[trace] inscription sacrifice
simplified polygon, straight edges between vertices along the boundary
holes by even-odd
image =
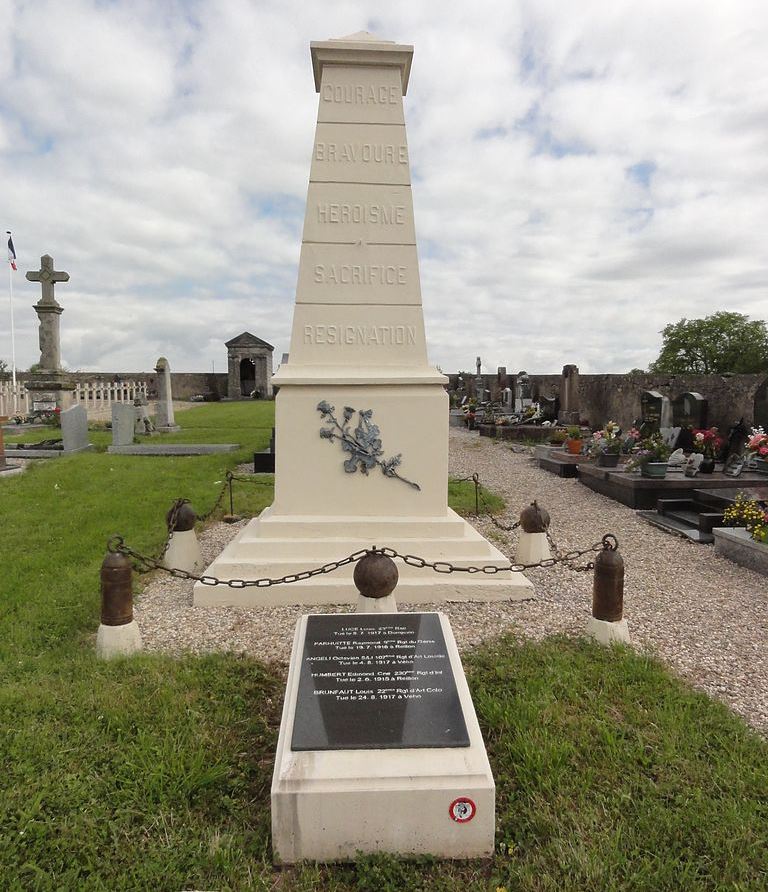
[[[295,750],[367,749],[379,748],[469,747],[469,739],[439,617],[434,613],[385,615],[330,615],[308,616],[291,748]]]
[[[416,331],[415,326],[405,325],[351,325],[318,324],[303,326],[303,344],[353,345],[372,346],[408,346],[416,344]]]
[[[406,266],[401,266],[374,264],[315,264],[314,269],[314,280],[315,284],[368,285],[406,285]]]

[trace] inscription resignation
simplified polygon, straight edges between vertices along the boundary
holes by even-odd
[[[415,326],[405,325],[353,325],[318,324],[314,325],[305,325],[303,329],[303,343],[311,345],[319,344],[338,345],[385,346],[410,346],[416,344],[416,331]]]

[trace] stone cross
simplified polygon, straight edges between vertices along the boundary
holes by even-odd
[[[54,295],[54,286],[56,282],[65,282],[69,280],[69,273],[54,270],[53,259],[50,255],[43,255],[41,259],[41,268],[37,271],[27,271],[26,279],[33,282],[40,282],[42,290],[42,298],[33,306],[40,320],[39,343],[41,354],[40,365],[42,370],[51,371],[60,371],[60,341],[59,318],[64,309],[56,302]]]
[[[42,296],[40,303],[55,305],[54,288],[55,283],[69,281],[69,273],[61,271],[55,271],[53,259],[50,255],[43,255],[41,258],[41,268],[37,271],[28,271],[26,274],[26,279],[33,282],[38,282],[41,284]]]

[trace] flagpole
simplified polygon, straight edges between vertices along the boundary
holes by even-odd
[[[13,303],[13,290],[12,286],[13,278],[13,271],[11,262],[9,258],[8,263],[9,283],[10,322],[11,338],[12,382],[14,415],[18,414],[18,400],[16,370],[15,339],[14,314]],[[11,232],[7,230],[7,234],[11,237]]]

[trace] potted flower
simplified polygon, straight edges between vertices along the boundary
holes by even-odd
[[[765,503],[752,499],[747,499],[743,492],[739,492],[733,504],[726,508],[723,514],[723,521],[725,526],[738,527],[745,527],[754,541],[768,545],[768,511]]]
[[[605,467],[617,467],[622,448],[621,429],[615,421],[609,421],[603,429],[594,432],[587,448],[588,453],[597,460],[597,465]]]
[[[563,429],[556,429],[551,432],[549,440],[550,445],[555,446],[563,446],[567,438],[567,432]]]
[[[697,429],[693,431],[693,451],[703,455],[704,457],[699,466],[699,473],[712,473],[715,466],[715,458],[719,454],[724,442],[716,427],[712,427],[708,429]]]
[[[665,478],[667,469],[667,462],[671,453],[670,448],[659,433],[655,433],[639,442],[639,451],[635,452],[627,465],[628,470],[640,469],[642,476],[652,478]]]
[[[576,425],[567,427],[567,437],[565,444],[567,449],[570,454],[578,455],[581,453],[583,444],[582,441],[581,429]]]
[[[764,474],[768,474],[768,434],[766,434],[762,426],[751,428],[751,436],[747,443],[747,450],[751,460],[755,464],[755,468],[758,473]]]

